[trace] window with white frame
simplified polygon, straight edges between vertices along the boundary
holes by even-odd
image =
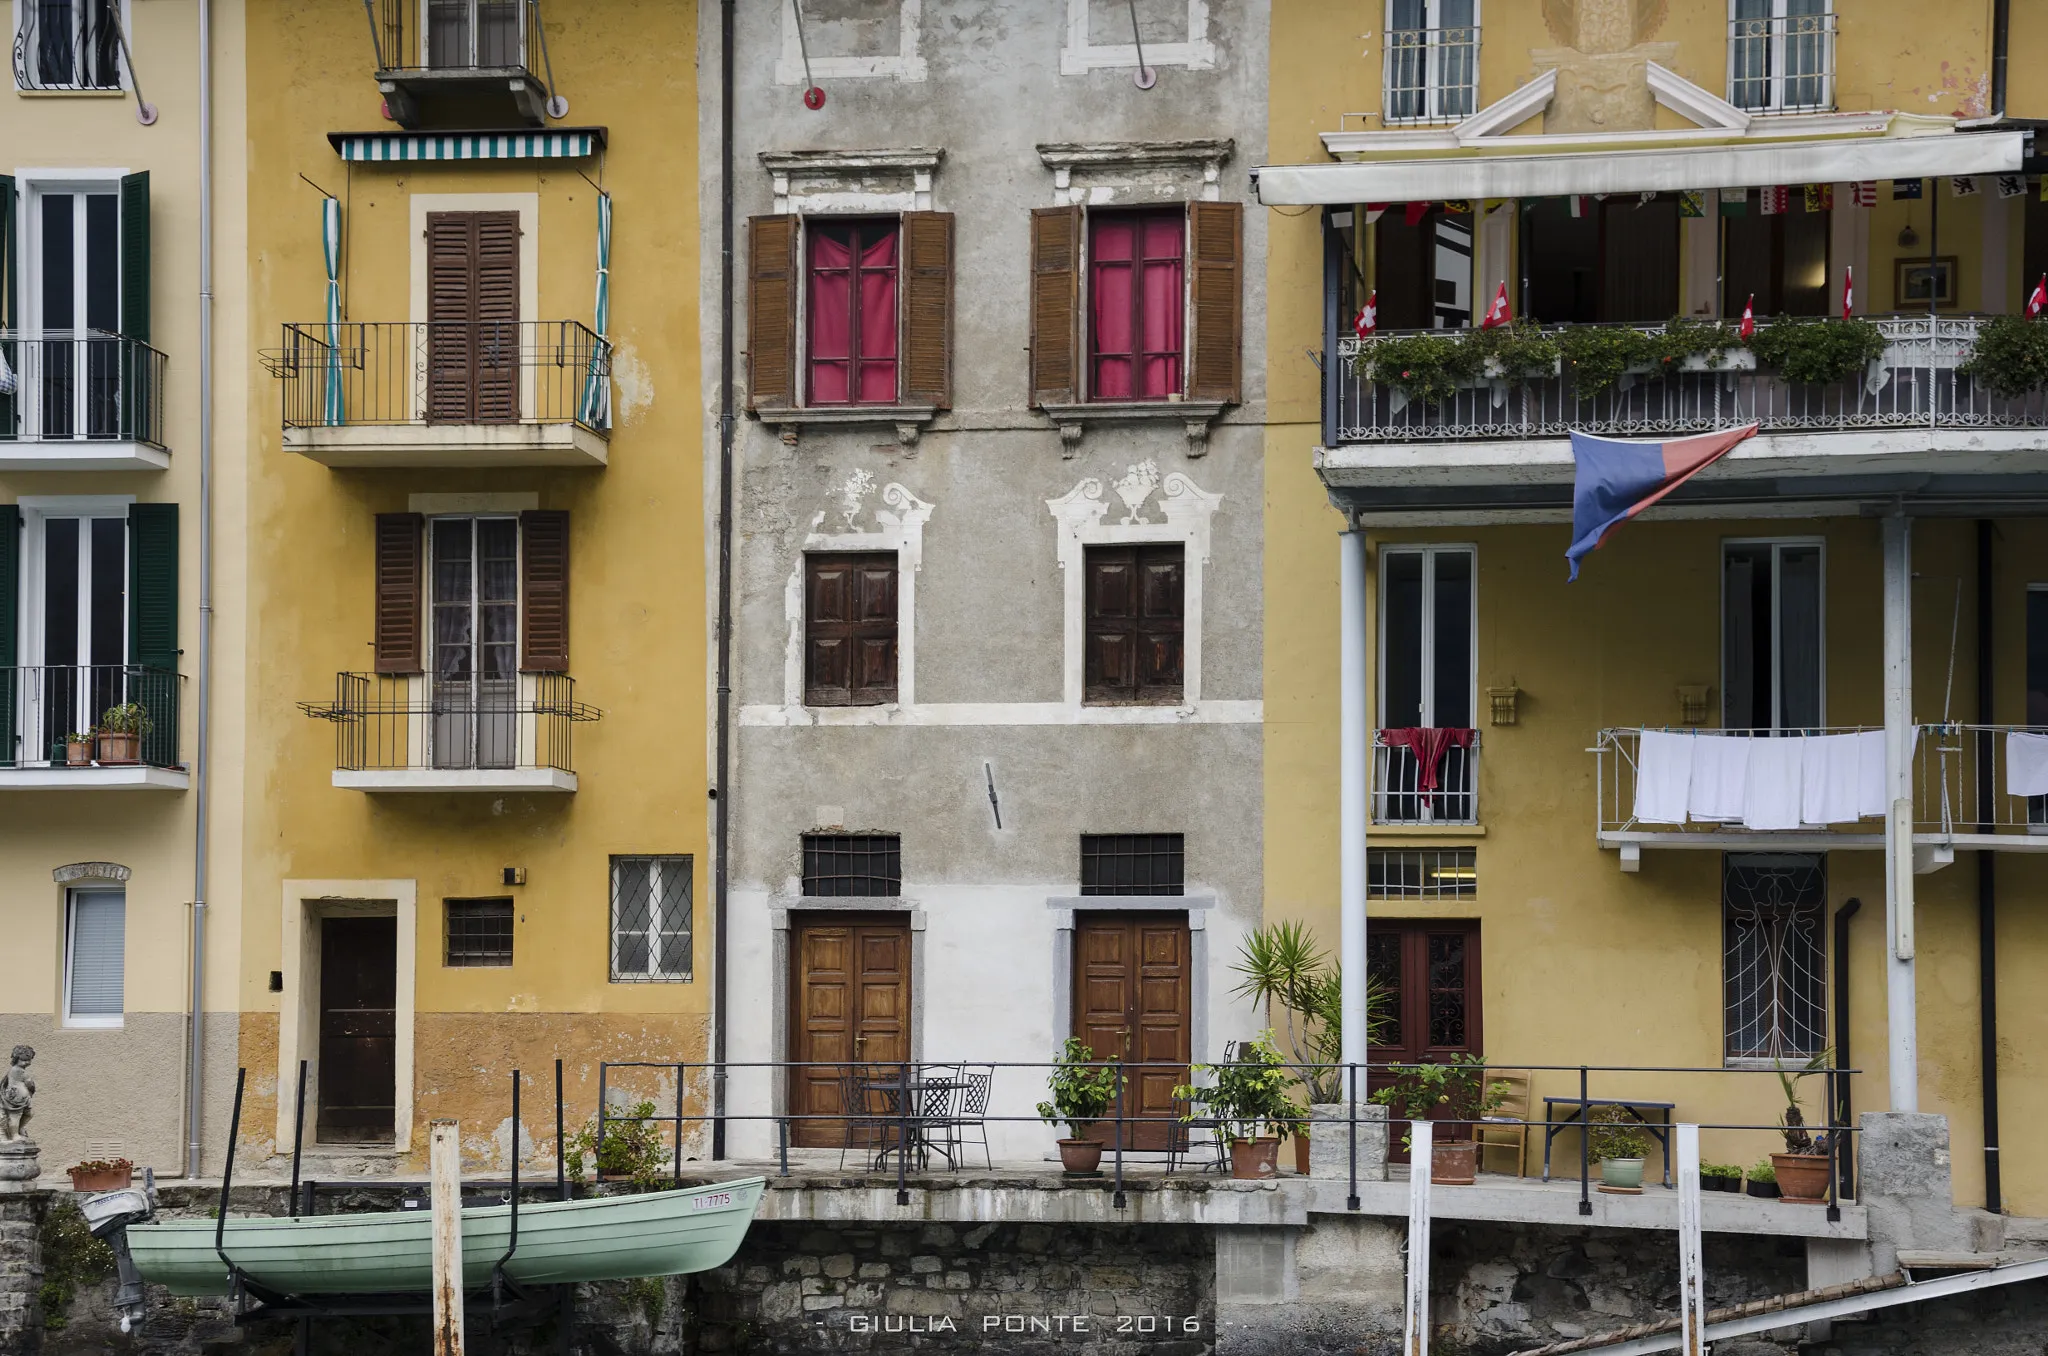
[[[1722,678],[1724,728],[1782,733],[1816,729],[1824,723],[1824,575],[1822,542],[1811,539],[1777,541],[1733,541],[1723,544],[1723,623]]]
[[[14,0],[15,38],[13,45],[17,88],[26,90],[117,90],[121,88],[121,0]]]
[[[1831,0],[1731,0],[1729,50],[1729,103],[1756,113],[1802,112],[1832,109],[1834,102],[1835,19]]]
[[[124,1021],[125,889],[95,886],[68,890],[66,904],[63,1013],[64,1025],[76,1027],[119,1027]]]
[[[611,910],[610,979],[614,983],[637,982],[687,981],[692,978],[692,919],[693,857],[686,855],[612,856],[611,860]]]
[[[1375,822],[1476,822],[1476,553],[1471,546],[1432,545],[1383,549],[1381,556],[1380,728],[1376,736],[1373,809]]]
[[[1479,36],[1480,0],[1388,0],[1382,118],[1388,124],[1462,120],[1476,112]]]

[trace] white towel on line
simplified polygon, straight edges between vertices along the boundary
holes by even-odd
[[[2009,795],[2029,797],[2048,794],[2048,736],[2012,730],[2007,736],[2006,755],[2006,788]]]
[[[1797,736],[1752,738],[1742,813],[1743,826],[1754,831],[1790,830],[1801,827],[1803,776],[1806,738]]]
[[[1693,765],[1693,746],[1700,742],[1695,735],[1645,730],[1640,735],[1636,775],[1634,818],[1641,823],[1683,824],[1686,820]]]
[[[1857,733],[1854,737],[1858,742],[1857,809],[1859,817],[1884,817],[1888,811],[1886,772],[1886,738],[1884,730]]]
[[[1691,819],[1698,822],[1734,822],[1743,819],[1750,747],[1754,741],[1749,738],[1702,734],[1694,738],[1688,808]]]
[[[1802,821],[1808,825],[1818,826],[1855,821],[1860,817],[1862,796],[1861,771],[1862,744],[1857,733],[1805,737],[1802,779]]]

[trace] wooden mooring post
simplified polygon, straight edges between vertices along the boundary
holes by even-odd
[[[462,1356],[465,1350],[459,1126],[456,1120],[435,1120],[430,1125],[430,1148],[432,1250],[433,1356]]]

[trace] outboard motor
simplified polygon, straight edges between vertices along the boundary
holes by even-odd
[[[143,1186],[98,1193],[85,1199],[79,1206],[92,1234],[108,1242],[115,1254],[119,1284],[115,1300],[122,1332],[127,1334],[142,1317],[144,1310],[144,1282],[132,1258],[126,1234],[128,1225],[147,1222],[153,1218],[157,1202],[153,1170],[145,1169]]]

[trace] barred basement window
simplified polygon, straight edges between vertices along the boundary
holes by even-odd
[[[901,835],[887,834],[818,834],[803,835],[803,895],[813,897],[896,896],[901,894]]]
[[[1473,898],[1476,894],[1476,848],[1453,849],[1368,849],[1367,888],[1368,898],[1389,899],[1438,899]]]
[[[689,855],[613,856],[611,857],[610,978],[614,983],[684,981],[692,979],[693,889],[693,858]]]
[[[1083,835],[1081,842],[1081,894],[1085,896],[1142,895],[1182,895],[1185,887],[1184,834],[1130,834],[1126,835]]]
[[[1827,1048],[1824,922],[1826,891],[1825,858],[1817,855],[1753,855],[1727,856],[1724,868],[1724,940],[1725,1052],[1727,1059],[1805,1059]]]
[[[445,964],[451,967],[511,966],[513,956],[513,901],[507,897],[486,899],[449,899],[445,901]]]

